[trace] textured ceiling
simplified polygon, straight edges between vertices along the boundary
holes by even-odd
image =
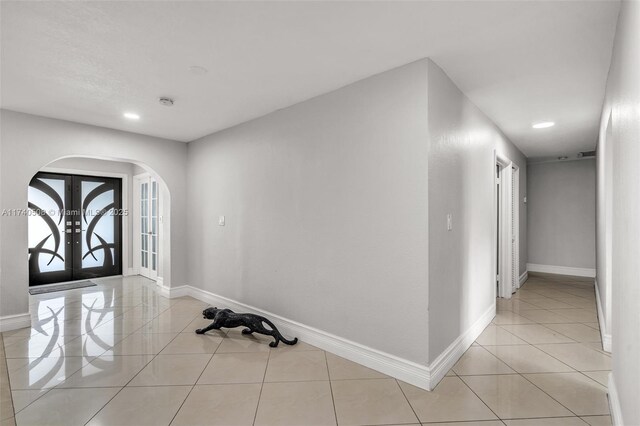
[[[486,114],[529,156],[556,155],[594,148],[619,5],[617,1],[382,2],[5,2],[1,2],[1,107],[13,110],[184,141],[188,141],[313,97],[363,78],[424,57],[431,57]],[[553,119],[558,125],[546,130],[532,130],[531,122]],[[121,117],[124,111],[137,111],[143,119],[130,123]],[[161,95],[175,98],[176,105],[168,109],[156,101]],[[200,76],[189,71],[191,65],[206,67],[210,72]]]

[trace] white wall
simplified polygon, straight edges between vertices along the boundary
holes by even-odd
[[[50,171],[57,171],[61,170],[65,173],[76,174],[82,174],[83,172],[110,173],[114,173],[126,175],[126,191],[127,197],[126,202],[129,212],[128,216],[123,218],[123,222],[127,223],[126,229],[128,234],[127,238],[128,246],[126,252],[128,258],[126,262],[131,269],[133,262],[133,242],[131,233],[133,228],[133,216],[132,212],[133,208],[133,183],[134,167],[140,168],[132,163],[109,161],[87,158],[65,158],[53,162],[47,165],[46,169]],[[123,197],[125,192],[124,183],[123,181]],[[124,269],[123,274],[128,273]]]
[[[618,22],[602,117],[598,154],[606,157],[601,159],[599,176],[601,189],[606,188],[606,182],[601,183],[608,163],[612,167],[613,191],[610,210],[612,214],[611,233],[612,260],[611,265],[611,281],[606,284],[611,286],[611,323],[613,370],[609,389],[614,420],[617,424],[640,425],[640,405],[638,401],[640,393],[640,296],[640,172],[640,62],[640,1],[623,1]],[[601,238],[598,243],[598,258],[607,257],[605,241]],[[607,234],[605,216],[598,215],[599,234]],[[607,196],[599,196],[598,203],[607,203]],[[606,153],[612,155],[612,161],[607,163]],[[606,128],[611,115],[611,128]],[[606,206],[598,211],[606,211]]]
[[[185,201],[187,144],[167,140],[8,111],[2,110],[0,114],[1,123],[0,136],[1,165],[0,170],[0,211],[7,209],[25,209],[27,205],[27,186],[33,175],[48,164],[62,157],[75,156],[89,157],[137,163],[151,169],[160,177],[170,193],[171,201],[171,211],[162,226],[171,226],[169,244],[165,244],[165,249],[172,251],[166,258],[172,261],[162,266],[166,285],[180,285],[186,283],[186,213],[184,209]],[[0,317],[28,313],[27,216],[0,216],[2,228],[0,267]]]
[[[427,61],[419,61],[366,79],[343,88],[202,139],[189,144],[189,283],[202,289],[266,310],[367,346],[424,364],[427,357],[427,96]],[[220,228],[217,223],[218,215],[226,215],[226,226]]]
[[[480,110],[468,99],[436,64],[428,61],[428,95],[429,151],[428,171],[429,193],[429,361],[433,361],[441,353],[495,304],[494,209],[495,166],[494,149],[520,166],[520,271],[524,273],[526,262],[526,229],[527,215],[523,199],[526,194],[526,158]],[[453,230],[447,231],[446,215],[452,213]]]
[[[528,247],[529,264],[546,265],[594,270],[596,266],[595,256],[596,188],[596,163],[594,159],[583,160],[528,163]]]

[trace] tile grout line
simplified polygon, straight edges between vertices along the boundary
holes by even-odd
[[[156,354],[125,384],[118,392],[103,405],[100,409],[96,411],[93,415],[85,424],[85,426],[89,423],[112,401],[126,388],[128,384],[136,378],[140,373],[143,370],[159,355],[161,351],[165,348],[179,336],[181,332],[178,332],[174,338],[170,341]],[[69,377],[71,377],[80,371],[84,366],[80,369]],[[182,329],[183,330],[187,328],[191,322]],[[150,323],[153,319],[144,324],[146,325]],[[142,333],[145,334],[155,334],[153,333]],[[145,325],[139,328],[139,331]],[[139,356],[147,356],[145,355],[136,355]],[[115,354],[111,356],[116,356]],[[194,318],[195,321],[195,315]]]
[[[211,363],[215,354],[222,343],[226,335],[225,335],[211,355],[209,360],[203,369],[187,394],[185,398],[180,405],[173,416],[169,424],[170,426],[175,420],[175,419],[196,386],[203,374]],[[178,337],[180,334],[178,332]]]
[[[460,381],[481,401],[496,417],[499,421],[503,421],[502,420],[498,414],[476,393],[464,379],[462,376],[457,376]]]
[[[337,411],[335,405],[335,400],[333,392],[332,385],[331,372],[328,366],[328,359],[326,353],[326,351],[323,351],[324,355],[325,363],[325,365],[327,369],[327,375],[329,380],[330,391],[332,403],[336,425],[338,425]]]
[[[265,370],[264,372],[257,403],[256,406],[254,415],[254,419],[251,425],[255,425],[259,408],[265,381],[267,372],[269,365],[271,353],[271,350],[268,351],[267,363],[265,366]]]
[[[574,417],[581,417],[568,407],[566,406],[533,382],[527,378],[524,374],[536,374],[534,373],[518,373],[522,378],[526,380],[534,386],[539,389],[548,396],[570,412],[574,414]],[[538,348],[535,344],[529,344],[539,350],[570,368],[575,371],[564,373],[578,373],[582,374],[582,372],[574,367],[567,364],[561,360],[543,350],[542,348]],[[555,331],[547,327],[543,324],[536,321],[536,323],[550,330]],[[560,373],[536,373],[539,374],[562,374]],[[581,344],[568,336],[565,336],[572,340],[576,343]],[[596,383],[597,383],[594,379],[588,378]]]
[[[394,379],[394,380],[412,411],[415,417],[418,421],[421,425],[423,423],[406,395],[399,382],[398,379]]]

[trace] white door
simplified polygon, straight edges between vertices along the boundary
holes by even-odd
[[[512,293],[515,293],[517,289],[520,285],[519,280],[519,204],[519,169],[512,167],[511,198],[511,248],[510,246],[512,260],[511,265],[511,271]]]
[[[496,274],[498,281],[498,297],[510,298],[517,288],[517,264],[518,231],[517,214],[518,209],[517,200],[517,170],[508,159],[497,157],[497,163],[498,169],[496,190],[497,204],[496,220],[497,226],[496,238],[497,250]]]
[[[136,185],[137,205],[136,225],[135,229],[138,235],[136,244],[137,258],[136,264],[139,264],[139,274],[156,281],[158,273],[158,245],[159,241],[158,234],[159,229],[158,224],[158,208],[159,190],[157,182],[154,178],[148,175],[142,175],[135,178]]]

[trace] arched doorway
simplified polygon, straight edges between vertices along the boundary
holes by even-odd
[[[29,286],[117,275],[134,275],[140,273],[140,254],[148,251],[147,267],[153,263],[154,278],[162,286],[165,274],[170,268],[170,214],[171,196],[168,188],[162,177],[144,163],[112,158],[84,156],[68,156],[52,161],[40,170],[31,181],[28,191],[30,215],[28,221],[29,249]],[[154,194],[148,193],[147,199],[153,198],[153,211],[143,218],[144,232],[153,230],[153,238],[149,238],[146,245],[141,245],[140,206],[141,196],[135,176],[147,175],[154,183]]]

